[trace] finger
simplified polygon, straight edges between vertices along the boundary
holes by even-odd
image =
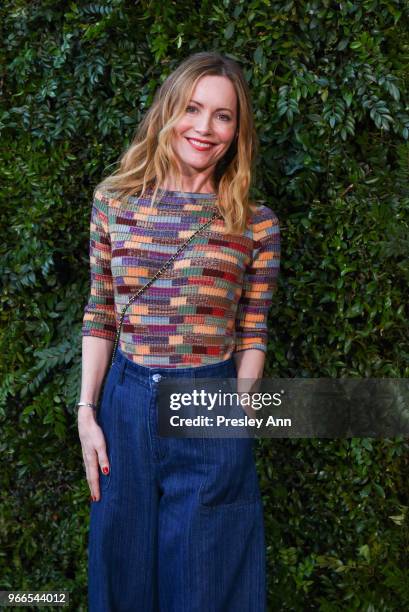
[[[92,492],[92,486],[90,480],[89,473],[88,464],[85,453],[83,447],[82,449],[83,465],[86,477],[87,482],[89,487],[90,495],[90,501],[93,501]]]
[[[106,448],[105,444],[98,449],[98,460],[100,468],[103,474],[106,476],[108,475],[110,470],[110,466]]]
[[[99,463],[95,462],[89,466],[89,477],[88,482],[90,487],[91,493],[95,501],[99,501],[100,497],[99,484],[99,477],[98,464]]]
[[[87,464],[86,459],[83,448],[82,450],[83,464],[84,470],[87,474]]]
[[[99,497],[99,485],[98,462],[98,457],[95,448],[88,449],[83,449],[83,457],[87,480],[90,491],[91,496],[95,502]]]

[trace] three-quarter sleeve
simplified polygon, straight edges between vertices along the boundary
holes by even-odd
[[[88,302],[84,309],[82,336],[95,336],[110,340],[115,340],[116,328],[113,279],[111,269],[111,242],[108,227],[108,198],[98,190],[93,197],[90,225],[89,253],[90,271],[90,290]]]
[[[236,315],[236,340],[235,351],[237,352],[248,349],[259,349],[267,353],[268,327],[267,323],[268,313],[272,303],[272,297],[276,289],[280,263],[280,236],[279,221],[275,213],[266,206],[262,206],[262,211],[253,227],[253,256],[244,273],[242,293],[238,303]]]

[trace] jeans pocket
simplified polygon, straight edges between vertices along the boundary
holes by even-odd
[[[233,509],[237,507],[250,506],[261,499],[258,476],[254,458],[254,440],[250,438],[202,438],[203,460],[206,474],[198,493],[199,506],[203,509],[214,509],[218,508]]]
[[[200,506],[196,515],[191,534],[193,554],[192,570],[189,568],[192,587],[189,592],[197,605],[190,608],[194,610],[213,610],[229,612],[237,611],[252,612],[266,612],[266,544],[265,540],[263,508],[261,501],[257,500],[236,501],[230,504],[223,504],[212,507]],[[205,580],[203,580],[203,569],[205,569]]]
[[[199,507],[200,511],[204,513],[209,513],[218,511],[222,512],[223,511],[233,512],[236,510],[246,510],[253,511],[256,506],[261,503],[261,498],[258,493],[254,493],[252,497],[249,498],[239,499],[233,502],[213,504],[211,504],[200,502]]]

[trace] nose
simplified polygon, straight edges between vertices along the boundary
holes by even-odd
[[[210,127],[211,123],[210,119],[210,115],[203,115],[200,120],[199,119],[195,127],[197,133],[200,134],[207,134],[211,131]]]

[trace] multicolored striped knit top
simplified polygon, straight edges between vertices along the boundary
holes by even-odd
[[[118,346],[130,360],[148,367],[173,368],[206,365],[226,360],[236,351],[251,349],[267,350],[267,317],[276,285],[280,259],[280,239],[278,219],[272,209],[259,204],[242,236],[222,235],[223,219],[217,219],[195,237],[173,262],[126,310]],[[89,253],[90,259],[90,296],[84,310],[82,335],[114,340],[121,313],[130,296],[143,286],[184,242],[217,211],[216,194],[184,192],[165,190],[159,202],[151,203],[151,189],[144,197],[128,196],[127,202],[121,202],[111,193],[96,190],[91,212]]]

